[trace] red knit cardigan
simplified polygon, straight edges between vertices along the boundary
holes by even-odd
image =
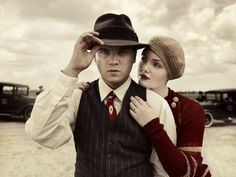
[[[154,119],[144,126],[144,130],[154,147],[165,170],[166,170],[170,177],[179,177],[183,176],[190,177],[210,177],[211,175],[207,165],[202,163],[203,157],[202,159],[201,150],[203,141],[204,129],[204,112],[202,108],[198,103],[183,96],[169,89],[168,96],[165,98],[169,105],[173,113],[176,125],[177,137],[177,144],[175,145],[172,143],[165,131],[162,124],[160,124],[159,119]]]

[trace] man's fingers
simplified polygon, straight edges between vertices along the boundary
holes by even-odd
[[[100,33],[92,31],[90,32],[86,32],[82,34],[79,38],[80,42],[84,42],[90,45],[95,44],[102,45],[105,43],[100,39],[98,38],[99,34]]]
[[[92,38],[93,42],[94,42],[100,45],[104,45],[104,43],[100,38],[93,36]]]
[[[87,36],[83,38],[83,41],[89,44],[94,45],[92,44],[102,45],[105,43],[100,39],[94,36]]]
[[[83,39],[81,38],[83,38],[95,36],[99,36],[99,33],[94,31],[89,31],[91,32],[85,32],[81,34],[79,38]]]
[[[95,45],[91,50],[90,52],[93,56],[94,58],[96,54],[100,47],[99,45]]]

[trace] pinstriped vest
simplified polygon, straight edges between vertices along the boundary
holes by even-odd
[[[153,177],[153,168],[149,161],[151,153],[151,145],[147,138],[144,134],[141,127],[136,122],[129,113],[129,104],[131,95],[137,95],[146,100],[146,90],[142,87],[132,81],[125,95],[121,109],[115,122],[111,124],[106,113],[106,108],[103,102],[101,102],[98,86],[98,79],[97,81],[92,82],[89,89],[85,92],[83,92],[80,103],[77,118],[76,127],[74,132],[75,146],[77,154],[76,163],[75,177]]]

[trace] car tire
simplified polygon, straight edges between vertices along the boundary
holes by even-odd
[[[32,107],[30,107],[26,108],[23,112],[23,117],[26,121],[30,118],[32,110]]]
[[[211,127],[214,121],[214,119],[213,115],[209,112],[205,112],[205,126],[206,128]]]

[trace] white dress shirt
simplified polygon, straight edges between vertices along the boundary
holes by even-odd
[[[77,78],[70,77],[61,72],[55,81],[51,88],[42,92],[38,95],[36,100],[34,106],[30,119],[26,122],[25,131],[30,134],[33,139],[40,144],[46,147],[53,148],[57,148],[68,142],[73,135],[73,130],[74,130],[82,92],[81,90],[77,88]],[[160,121],[164,126],[164,128],[170,138],[175,145],[176,141],[176,127],[173,116],[168,104],[164,98],[153,92],[147,89],[147,100],[148,104],[156,110],[159,116]],[[116,96],[114,103],[117,113],[120,111],[122,102],[125,94],[131,82],[131,77],[126,82],[118,88],[113,90]],[[153,163],[155,170],[155,177],[160,176],[168,176],[161,164],[156,153],[154,148],[149,162]],[[100,78],[98,83],[101,100],[102,102],[112,89]]]

